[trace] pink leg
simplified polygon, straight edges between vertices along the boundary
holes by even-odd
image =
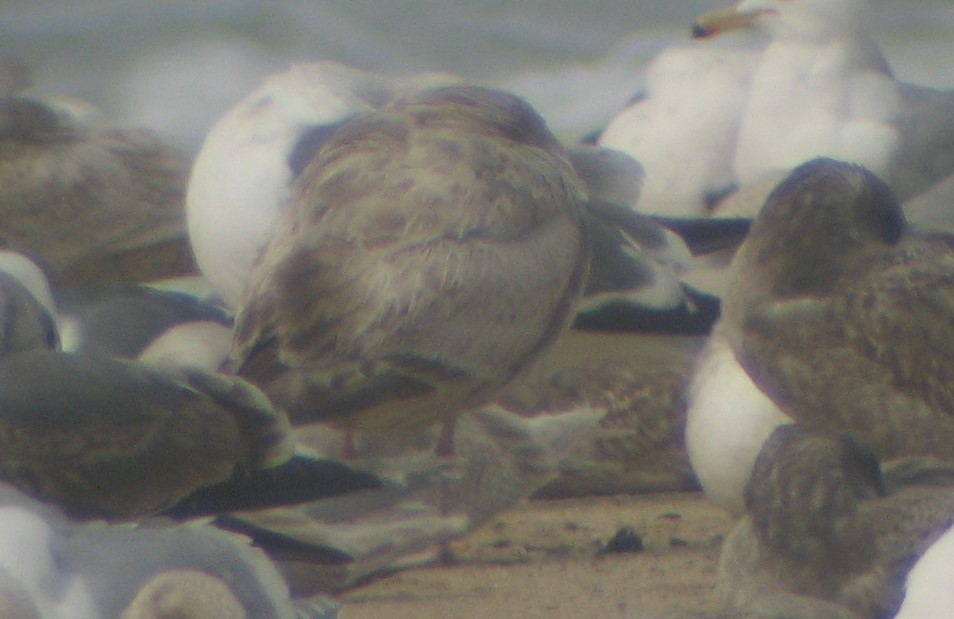
[[[342,441],[342,445],[341,456],[343,460],[348,461],[354,460],[357,457],[354,439],[354,430],[350,428],[345,429]]]
[[[447,416],[442,423],[440,432],[435,449],[435,455],[439,458],[452,458],[454,455],[454,436],[456,428],[457,415]]]
[[[454,436],[456,428],[456,415],[452,415],[445,418],[442,423],[435,450],[436,458],[452,458],[454,454]],[[450,515],[450,498],[448,481],[443,481],[440,486],[438,499],[439,513],[443,516]],[[448,542],[441,542],[439,550],[438,565],[449,565],[454,563],[455,559]]]

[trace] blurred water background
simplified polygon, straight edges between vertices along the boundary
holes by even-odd
[[[664,46],[686,41],[695,14],[723,6],[726,0],[333,0],[245,1],[241,0],[0,0],[0,53],[20,56],[34,68],[36,93],[75,96],[92,101],[118,122],[153,127],[187,150],[196,150],[212,121],[252,88],[264,75],[300,61],[331,59],[364,68],[402,73],[443,70],[516,91],[534,103],[563,138],[576,139],[603,124],[639,88],[641,67]],[[897,76],[905,81],[942,88],[954,88],[954,0],[873,0],[872,17],[877,36]]]

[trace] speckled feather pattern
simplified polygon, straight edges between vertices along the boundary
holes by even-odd
[[[727,537],[720,560],[720,587],[730,604],[762,618],[755,609],[781,606],[782,601],[796,608],[829,607],[833,617],[893,617],[902,599],[904,576],[916,559],[950,526],[954,515],[954,493],[949,486],[909,482],[890,483],[870,451],[851,438],[815,427],[799,424],[779,427],[764,445],[746,490],[748,514]],[[791,616],[817,616],[808,612]]]
[[[186,238],[182,209],[189,162],[184,155],[166,146],[150,132],[82,125],[40,102],[18,97],[0,98],[0,240],[14,248],[42,255],[56,276],[61,276],[75,284],[86,282],[140,281],[185,273],[193,268]]]
[[[134,363],[94,356],[80,357],[49,351],[28,351],[0,361],[0,440],[5,447],[0,477],[33,495],[59,504],[72,515],[123,519],[152,513],[190,494],[195,488],[225,480],[237,469],[255,463],[254,448],[244,434],[242,414],[183,384],[179,384]]]
[[[954,238],[937,233],[930,236],[906,229],[899,207],[879,180],[861,169],[823,159],[800,168],[773,193],[732,265],[731,290],[724,304],[723,320],[739,361],[758,385],[792,417],[836,427],[864,439],[881,457],[923,454],[954,457],[954,391],[949,384],[954,368]]]
[[[301,174],[293,207],[283,216],[248,288],[248,301],[238,315],[233,357],[240,374],[265,385],[266,391],[290,411],[293,421],[331,419],[361,427],[389,427],[433,422],[454,407],[477,405],[526,366],[565,327],[587,269],[585,238],[580,214],[585,194],[562,149],[537,114],[519,99],[500,92],[470,87],[448,87],[405,98],[375,113],[344,123]]]

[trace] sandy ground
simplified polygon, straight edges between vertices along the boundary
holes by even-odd
[[[430,617],[461,618],[646,618],[679,615],[681,611],[699,611],[714,608],[715,568],[721,541],[732,525],[731,517],[696,493],[666,493],[660,494],[531,501],[517,506],[452,544],[453,564],[402,570],[341,594],[341,619],[396,619]],[[630,527],[642,543],[644,549],[626,552],[604,552],[608,542],[624,527]]]
[[[589,445],[566,470],[561,460],[559,483],[546,485],[548,499],[520,500],[513,506],[507,497],[532,468],[514,465],[537,452],[521,451],[522,439],[493,434],[504,448],[490,454],[491,446],[478,440],[469,456],[465,448],[477,431],[460,420],[457,453],[470,463],[453,505],[482,523],[450,544],[451,561],[443,565],[425,564],[373,576],[370,581],[338,593],[341,619],[466,618],[620,618],[675,619],[714,608],[716,567],[721,541],[733,524],[728,514],[688,488],[695,486],[682,443],[685,405],[681,394],[691,363],[703,339],[571,332],[525,381],[505,398],[546,415],[577,402],[592,406],[590,432],[581,442]],[[300,594],[320,582],[336,582],[336,569],[285,566],[292,581],[298,583]],[[621,551],[606,552],[609,544],[622,530],[631,532]],[[393,536],[384,545],[401,543]],[[386,443],[399,443],[395,437],[387,437]],[[347,543],[335,536],[331,543]],[[482,511],[491,512],[484,522]]]

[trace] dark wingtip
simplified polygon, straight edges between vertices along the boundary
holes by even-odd
[[[687,302],[675,308],[661,310],[637,306],[624,300],[616,300],[608,302],[594,309],[579,313],[575,318],[572,328],[583,331],[616,332],[673,335],[708,335],[721,314],[720,299],[684,286]]]
[[[694,23],[691,30],[691,35],[693,39],[705,38],[709,37],[713,32],[702,25],[697,23]]]
[[[199,489],[175,505],[164,511],[164,515],[180,520],[202,516],[219,514],[231,511],[287,506],[324,499],[361,490],[380,488],[380,479],[369,473],[351,468],[340,462],[300,456],[295,456],[280,466],[243,473],[219,484]]]

